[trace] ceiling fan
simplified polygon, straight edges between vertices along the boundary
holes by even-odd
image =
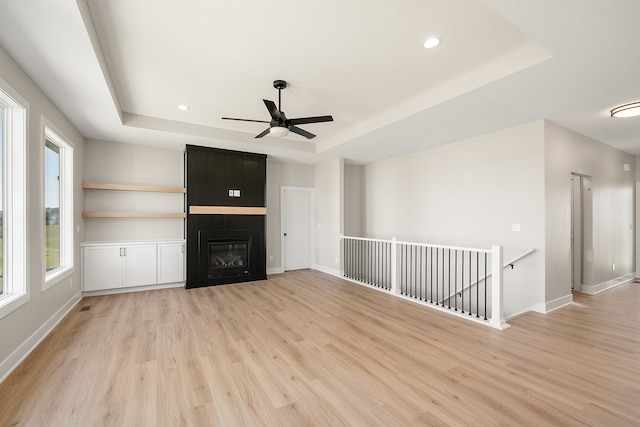
[[[278,107],[273,101],[262,99],[271,116],[271,121],[221,117],[225,120],[232,120],[254,122],[265,123],[269,123],[270,127],[254,137],[261,138],[268,134],[278,137],[286,136],[290,131],[309,139],[313,138],[317,136],[296,126],[302,124],[316,123],[333,121],[332,115],[322,116],[288,119],[285,114],[281,109],[281,91],[287,87],[287,82],[283,80],[274,80],[273,85],[278,91]]]

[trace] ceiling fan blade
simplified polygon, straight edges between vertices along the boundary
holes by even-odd
[[[290,119],[289,118],[288,123],[295,125],[304,124],[316,123],[333,121],[333,119],[331,115],[326,115],[328,116],[307,117],[303,118],[298,118]]]
[[[313,139],[316,135],[297,127],[293,125],[290,125],[289,128],[290,131],[302,136],[308,139]]]
[[[263,101],[269,112],[272,118],[277,121],[281,121],[283,120],[279,110],[278,109],[273,101],[263,99]]]
[[[223,117],[220,119],[227,120],[233,120],[240,121],[253,122],[266,123],[270,123],[270,121],[258,120],[249,119],[231,118],[227,117]]]
[[[254,137],[256,138],[261,138],[270,133],[270,127],[269,127],[259,134]]]

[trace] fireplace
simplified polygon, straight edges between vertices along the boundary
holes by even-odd
[[[250,256],[251,250],[251,237],[241,237],[233,239],[208,239],[207,244],[208,248],[207,253],[208,262],[207,275],[209,279],[225,277],[236,277],[250,274],[251,270]]]
[[[186,224],[186,289],[266,279],[266,209],[265,205],[266,177],[266,155],[188,145],[185,150]]]

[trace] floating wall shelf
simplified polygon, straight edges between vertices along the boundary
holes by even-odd
[[[82,185],[83,189],[109,190],[126,191],[153,192],[180,193],[185,193],[186,189],[183,187],[175,187],[153,186],[128,185],[122,184],[112,184],[90,183],[84,182]]]
[[[184,194],[187,190],[183,187],[149,186],[118,184],[114,184],[92,183],[84,182],[82,185],[82,189],[99,190],[131,191],[144,192],[179,193]],[[184,212],[82,212],[82,218],[185,218],[186,216]]]
[[[179,212],[82,212],[82,217],[85,218],[185,218],[185,213]]]

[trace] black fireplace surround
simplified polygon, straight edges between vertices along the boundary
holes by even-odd
[[[187,145],[185,152],[186,219],[186,244],[187,254],[186,289],[193,288],[266,279],[266,258],[265,215],[226,214],[190,214],[191,206],[224,207],[265,207],[266,173],[266,156],[264,155]]]

